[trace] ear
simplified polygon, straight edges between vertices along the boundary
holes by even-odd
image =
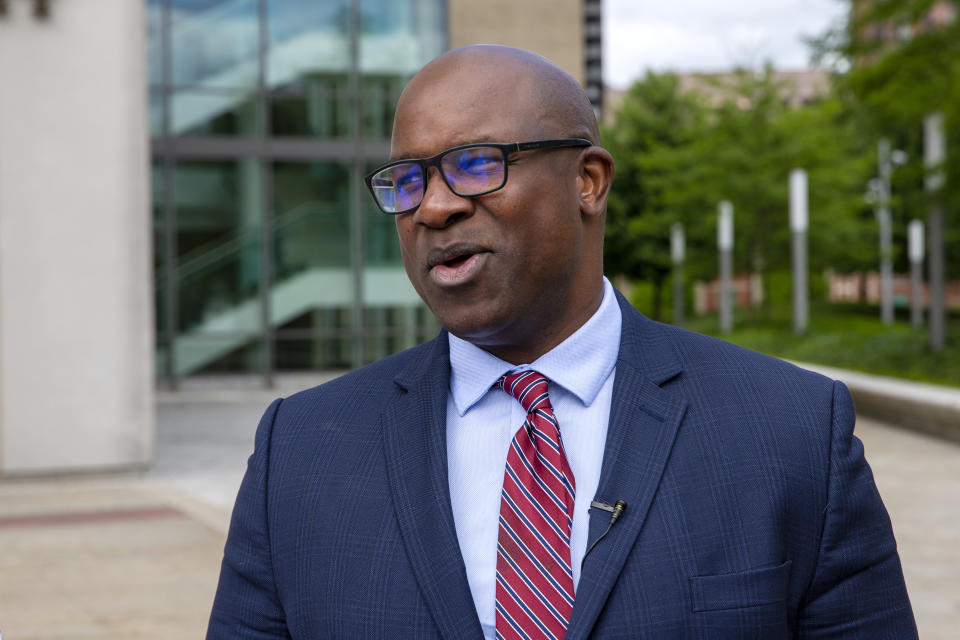
[[[600,219],[606,210],[606,203],[615,173],[613,158],[606,150],[599,146],[593,146],[584,150],[581,154],[580,171],[577,182],[581,214]]]

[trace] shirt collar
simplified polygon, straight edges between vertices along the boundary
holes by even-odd
[[[530,364],[513,365],[462,339],[448,333],[451,369],[450,390],[459,415],[464,416],[506,372],[534,369],[573,394],[586,406],[590,406],[614,368],[618,356],[621,330],[621,313],[610,283],[604,276],[604,295],[600,306],[587,322],[560,344]]]

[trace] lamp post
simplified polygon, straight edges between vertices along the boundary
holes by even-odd
[[[941,167],[945,157],[945,138],[943,128],[943,113],[937,112],[926,117],[924,121],[924,162],[927,173],[925,183],[926,189],[931,195],[931,207],[928,218],[930,303],[929,310],[930,340],[931,348],[936,352],[944,347],[945,329],[943,218],[942,207],[937,197],[946,180]]]
[[[892,265],[892,238],[890,202],[892,170],[894,166],[904,164],[907,159],[906,153],[900,150],[891,151],[889,138],[881,138],[878,142],[878,177],[870,181],[869,189],[872,194],[872,201],[875,205],[875,213],[879,227],[880,269],[881,275],[881,317],[884,324],[891,325],[894,320],[892,285],[893,274]]]
[[[720,279],[719,309],[720,313],[720,330],[725,333],[731,331],[733,324],[732,258],[734,233],[733,226],[733,204],[725,200],[718,204],[718,244]]]
[[[908,228],[908,255],[911,266],[911,323],[914,328],[921,328],[923,324],[922,295],[922,268],[924,256],[924,225],[922,221],[914,219],[910,222]]]
[[[673,267],[673,325],[678,326],[683,326],[684,320],[684,302],[685,298],[684,273],[685,247],[685,238],[683,225],[678,222],[671,225],[671,256]]]
[[[806,171],[802,169],[794,169],[790,174],[789,182],[790,188],[790,224],[792,236],[793,281],[793,329],[795,335],[803,335],[807,329],[809,318],[809,300],[807,274],[808,184]]]

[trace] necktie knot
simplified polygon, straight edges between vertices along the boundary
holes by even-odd
[[[529,370],[503,376],[498,382],[498,386],[518,400],[528,414],[537,410],[552,410],[548,394],[548,378],[533,370]]]

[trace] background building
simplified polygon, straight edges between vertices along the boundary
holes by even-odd
[[[378,212],[364,189],[362,176],[387,158],[395,102],[407,79],[424,63],[448,48],[482,42],[518,45],[552,58],[583,83],[599,111],[601,102],[600,0],[495,1],[479,4],[457,0],[101,0],[94,2],[0,0],[0,309],[0,474],[140,467],[152,461],[154,379],[169,387],[210,374],[244,374],[269,384],[276,373],[355,367],[434,336],[438,328],[404,275],[392,219]]]
[[[521,2],[510,0],[491,0],[481,3],[464,0],[448,0],[449,48],[476,43],[504,44],[532,50],[554,61],[582,83],[599,116],[603,104],[601,0],[525,0]]]
[[[437,326],[404,275],[392,219],[380,213],[364,189],[363,176],[388,157],[394,105],[407,79],[427,61],[448,48],[480,42],[520,45],[551,57],[581,81],[599,83],[599,2],[576,0],[477,3],[455,0],[148,0],[154,239],[158,375],[173,384],[185,376],[214,373],[262,373],[269,380],[275,372],[354,367],[415,344],[436,333]]]
[[[785,104],[793,108],[814,102],[827,96],[830,90],[830,76],[827,70],[813,68],[797,70],[772,70],[771,78],[778,88],[778,94]],[[677,73],[680,92],[698,94],[707,106],[716,107],[730,100],[742,108],[749,108],[749,102],[746,97],[738,93],[738,83],[742,81],[736,72],[715,72],[713,73]],[[607,124],[612,125],[616,114],[621,107],[627,90],[606,87],[604,116]]]

